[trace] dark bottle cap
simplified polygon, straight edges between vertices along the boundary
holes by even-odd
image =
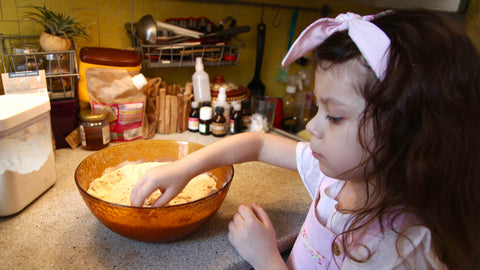
[[[219,106],[215,108],[215,112],[219,114],[223,114],[224,112],[224,108],[220,106]]]

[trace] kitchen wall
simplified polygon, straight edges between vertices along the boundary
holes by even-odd
[[[480,52],[480,0],[471,0],[465,18],[465,27],[470,36],[475,44],[478,52]]]
[[[125,29],[125,23],[136,22],[144,15],[151,14],[156,20],[163,21],[171,17],[194,17],[205,16],[216,23],[228,16],[232,16],[237,19],[237,26],[250,25],[252,29],[249,33],[242,33],[236,36],[246,45],[242,48],[238,65],[232,66],[211,67],[207,65],[206,70],[210,75],[212,79],[214,75],[224,75],[226,80],[235,82],[245,86],[252,80],[254,72],[256,49],[256,25],[261,19],[263,9],[263,20],[266,25],[266,40],[261,75],[261,79],[266,86],[266,95],[283,97],[286,86],[275,78],[283,55],[286,51],[291,20],[294,8],[278,8],[249,5],[235,4],[203,3],[199,1],[161,0],[35,0],[0,0],[1,9],[0,18],[0,33],[11,35],[39,35],[42,30],[38,25],[23,19],[23,13],[28,10],[27,5],[45,5],[72,16],[87,27],[87,30],[94,39],[89,42],[80,39],[76,47],[91,46],[97,46],[117,48],[129,48],[131,44]],[[296,27],[295,37],[310,23],[321,16],[321,9],[323,5],[328,3],[331,9],[329,16],[348,11],[364,14],[376,12],[376,10],[358,3],[346,0],[340,1],[297,0],[293,3],[303,8],[299,11]],[[161,77],[169,83],[178,83],[182,84],[190,80],[194,71],[193,67],[150,69],[143,72],[149,77]],[[475,22],[472,31],[476,31],[476,42],[480,44],[478,31],[480,22],[479,13],[479,0],[472,0],[471,5],[477,13],[466,17]],[[288,6],[293,5],[291,0],[264,0],[260,3],[271,4],[278,4]],[[294,72],[310,66],[302,67],[297,64],[292,64],[289,72]]]
[[[48,0],[0,0],[1,8],[0,33],[11,35],[39,35],[42,30],[38,25],[23,19],[23,13],[28,10],[27,5],[44,5],[73,16],[86,26],[93,39],[90,43],[80,39],[77,47],[90,46],[97,46],[119,48],[126,48],[132,46],[125,29],[125,23],[135,22],[145,15],[150,13],[156,20],[163,21],[171,17],[194,17],[205,16],[216,23],[228,16],[237,17],[237,26],[250,25],[252,29],[249,33],[242,33],[236,36],[246,45],[241,51],[238,65],[232,66],[211,67],[207,65],[206,70],[212,78],[216,75],[224,75],[226,80],[235,82],[245,86],[251,81],[254,75],[256,48],[256,25],[261,20],[262,6],[226,4],[202,3],[197,1],[147,0]],[[261,78],[266,86],[266,94],[273,96],[284,96],[285,86],[275,79],[282,56],[287,49],[288,37],[291,19],[294,9],[265,7],[264,11],[263,20],[266,25],[266,38]],[[295,36],[310,23],[321,16],[320,8],[327,2],[324,1],[296,0],[295,4],[312,10],[299,10]],[[160,76],[169,83],[184,83],[190,80],[194,71],[194,67],[151,69],[143,71],[147,76],[154,77]],[[329,4],[332,10],[331,16],[341,12],[352,10],[361,13],[371,13],[373,9],[356,4],[351,5],[348,1],[340,4],[336,3]],[[292,5],[292,1],[280,0],[264,0],[263,3],[272,4]],[[273,26],[275,16],[278,13],[275,21],[279,26]],[[291,69],[300,69],[298,65]]]

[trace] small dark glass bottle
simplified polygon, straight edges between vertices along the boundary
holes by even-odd
[[[199,106],[198,102],[193,101],[191,104],[191,109],[188,118],[188,130],[192,132],[198,132],[199,130],[199,117],[200,113]]]
[[[202,135],[210,135],[211,133],[212,113],[212,108],[210,107],[205,106],[200,108],[199,127],[199,133]]]
[[[236,134],[242,132],[242,116],[241,111],[242,109],[240,104],[236,104],[234,107],[234,112],[230,120],[230,134]]]
[[[230,113],[230,119],[232,118],[234,113],[234,109],[235,105],[239,104],[241,107],[241,103],[238,102],[240,101],[233,101],[231,102]]]
[[[250,118],[251,114],[250,109],[250,102],[247,100],[242,100],[241,104],[242,110],[242,126],[243,130],[249,129],[248,128],[248,127],[250,123]]]
[[[215,108],[215,115],[213,118],[211,126],[212,135],[216,137],[222,137],[226,135],[227,134],[226,125],[226,119],[224,115],[223,116],[224,111],[224,107],[219,106]]]

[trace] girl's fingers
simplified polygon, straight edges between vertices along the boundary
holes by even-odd
[[[172,189],[167,189],[169,190],[165,190],[162,194],[152,205],[152,207],[158,207],[166,205],[175,195],[171,190]]]
[[[131,205],[134,206],[142,206],[146,198],[156,190],[160,188],[156,186],[155,181],[151,180],[150,181],[147,173],[143,178],[139,180],[135,186],[133,187],[132,192],[130,197]]]
[[[255,214],[252,210],[252,209],[245,205],[240,205],[238,210],[238,214],[242,217],[243,220],[248,220],[257,219],[256,215]]]
[[[235,227],[238,227],[243,221],[244,223],[244,219],[242,215],[238,212],[235,214],[234,215],[232,221],[234,223]]]
[[[271,222],[268,215],[264,209],[257,205],[259,204],[255,203],[252,203],[252,209],[258,219],[263,223],[269,226],[271,225]]]

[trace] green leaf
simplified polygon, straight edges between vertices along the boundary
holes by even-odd
[[[91,38],[82,25],[74,20],[74,17],[47,9],[45,5],[41,6],[29,6],[37,11],[31,11],[25,12],[25,18],[40,24],[44,29],[44,31],[50,34],[67,38],[79,37],[87,39]]]

